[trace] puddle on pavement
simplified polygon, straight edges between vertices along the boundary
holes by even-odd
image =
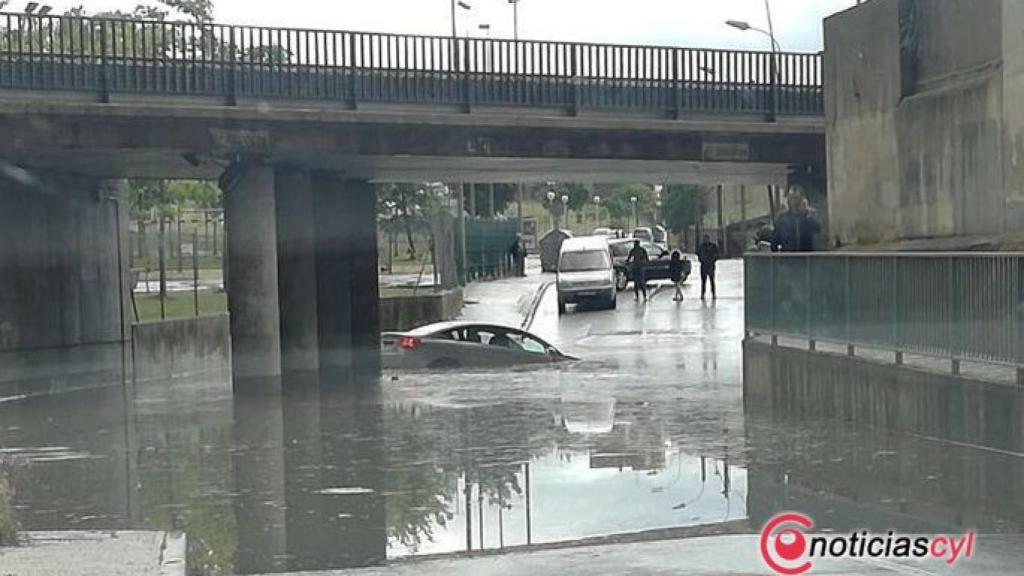
[[[737,383],[715,387],[705,379],[674,378],[673,384],[624,381],[622,374],[595,375],[591,368],[569,368],[505,373],[403,375],[372,393],[323,393],[295,390],[283,399],[243,398],[194,403],[141,401],[126,409],[118,393],[89,393],[0,407],[0,457],[11,458],[21,524],[28,530],[137,528],[187,530],[194,564],[208,573],[257,573],[366,566],[403,556],[499,548],[659,530],[755,531],[770,515],[793,506],[809,510],[822,528],[844,529],[850,522],[935,530],[968,522],[997,532],[1021,529],[1021,457],[953,446],[912,436],[885,434],[820,422],[782,424],[744,413]],[[997,469],[1004,479],[992,484]]]

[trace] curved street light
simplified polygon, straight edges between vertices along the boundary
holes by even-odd
[[[551,227],[553,231],[557,227],[557,223],[555,219],[554,202],[556,195],[553,190],[549,190],[546,195],[549,203],[549,211],[551,215]]]
[[[631,196],[630,199],[633,211],[634,229],[639,226],[638,209],[637,205],[638,199],[636,196]]]
[[[769,0],[765,0],[765,8],[768,26],[767,30],[750,25],[748,22],[740,20],[727,20],[724,24],[742,31],[754,31],[762,34],[766,36],[770,39],[772,53],[770,62],[771,100],[769,116],[770,120],[774,121],[777,111],[777,96],[779,81],[779,72],[777,62],[779,52],[781,52],[781,48],[774,34],[770,5]]]
[[[563,210],[564,226],[567,231],[569,227],[568,206],[569,196],[567,195],[561,195],[561,201],[563,205]]]

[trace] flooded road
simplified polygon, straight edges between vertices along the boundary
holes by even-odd
[[[568,365],[499,372],[395,373],[358,392],[320,392],[317,381],[288,378],[284,398],[231,398],[210,383],[178,382],[138,389],[136,401],[126,403],[119,390],[0,404],[0,455],[12,463],[17,513],[24,529],[182,529],[188,533],[194,567],[206,574],[245,574],[366,566],[405,556],[565,542],[597,537],[638,538],[653,534],[757,532],[770,515],[796,507],[812,513],[819,528],[835,530],[877,526],[910,530],[978,530],[1010,533],[1024,531],[1024,463],[1017,428],[993,433],[1013,440],[997,449],[925,435],[887,431],[811,417],[783,419],[744,405],[742,271],[735,261],[721,264],[718,301],[701,303],[691,279],[685,303],[675,304],[666,288],[645,305],[624,292],[617,311],[557,314],[553,289],[543,299],[531,329],[582,361]]]

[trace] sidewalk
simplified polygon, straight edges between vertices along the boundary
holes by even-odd
[[[531,256],[526,261],[526,277],[471,283],[464,288],[464,296],[465,306],[460,320],[483,322],[519,327],[532,315],[532,308],[542,288],[555,280],[555,274],[542,273],[539,258]]]
[[[726,535],[636,543],[616,544],[481,556],[397,562],[381,567],[342,571],[301,573],[305,576],[410,576],[424,574],[444,574],[448,576],[584,576],[615,575],[658,576],[671,574],[752,576],[772,573],[759,558],[759,535]],[[1020,545],[1021,537],[1012,535],[979,535],[978,547],[973,558],[963,560],[954,566],[947,565],[943,560],[906,560],[859,558],[815,559],[810,573],[816,575],[950,574],[995,575],[1018,573],[1024,554]]]
[[[19,576],[186,576],[186,542],[183,535],[154,531],[62,531],[58,532],[27,532],[22,535],[22,546],[0,548],[0,574]]]

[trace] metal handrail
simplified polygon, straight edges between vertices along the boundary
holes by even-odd
[[[146,20],[0,13],[0,88],[106,90],[124,92],[190,93],[253,96],[278,96],[379,101],[455,101],[490,104],[655,109],[673,112],[692,110],[821,114],[823,107],[821,54],[788,52],[780,53],[675,47],[470,38]]]
[[[818,341],[846,345],[851,356],[858,346],[893,351],[896,363],[902,363],[905,352],[949,360],[952,372],[959,373],[961,360],[1024,368],[1024,252],[822,252],[816,253],[753,253],[745,256],[745,294],[746,330],[749,335],[789,336],[807,340],[812,350]]]

